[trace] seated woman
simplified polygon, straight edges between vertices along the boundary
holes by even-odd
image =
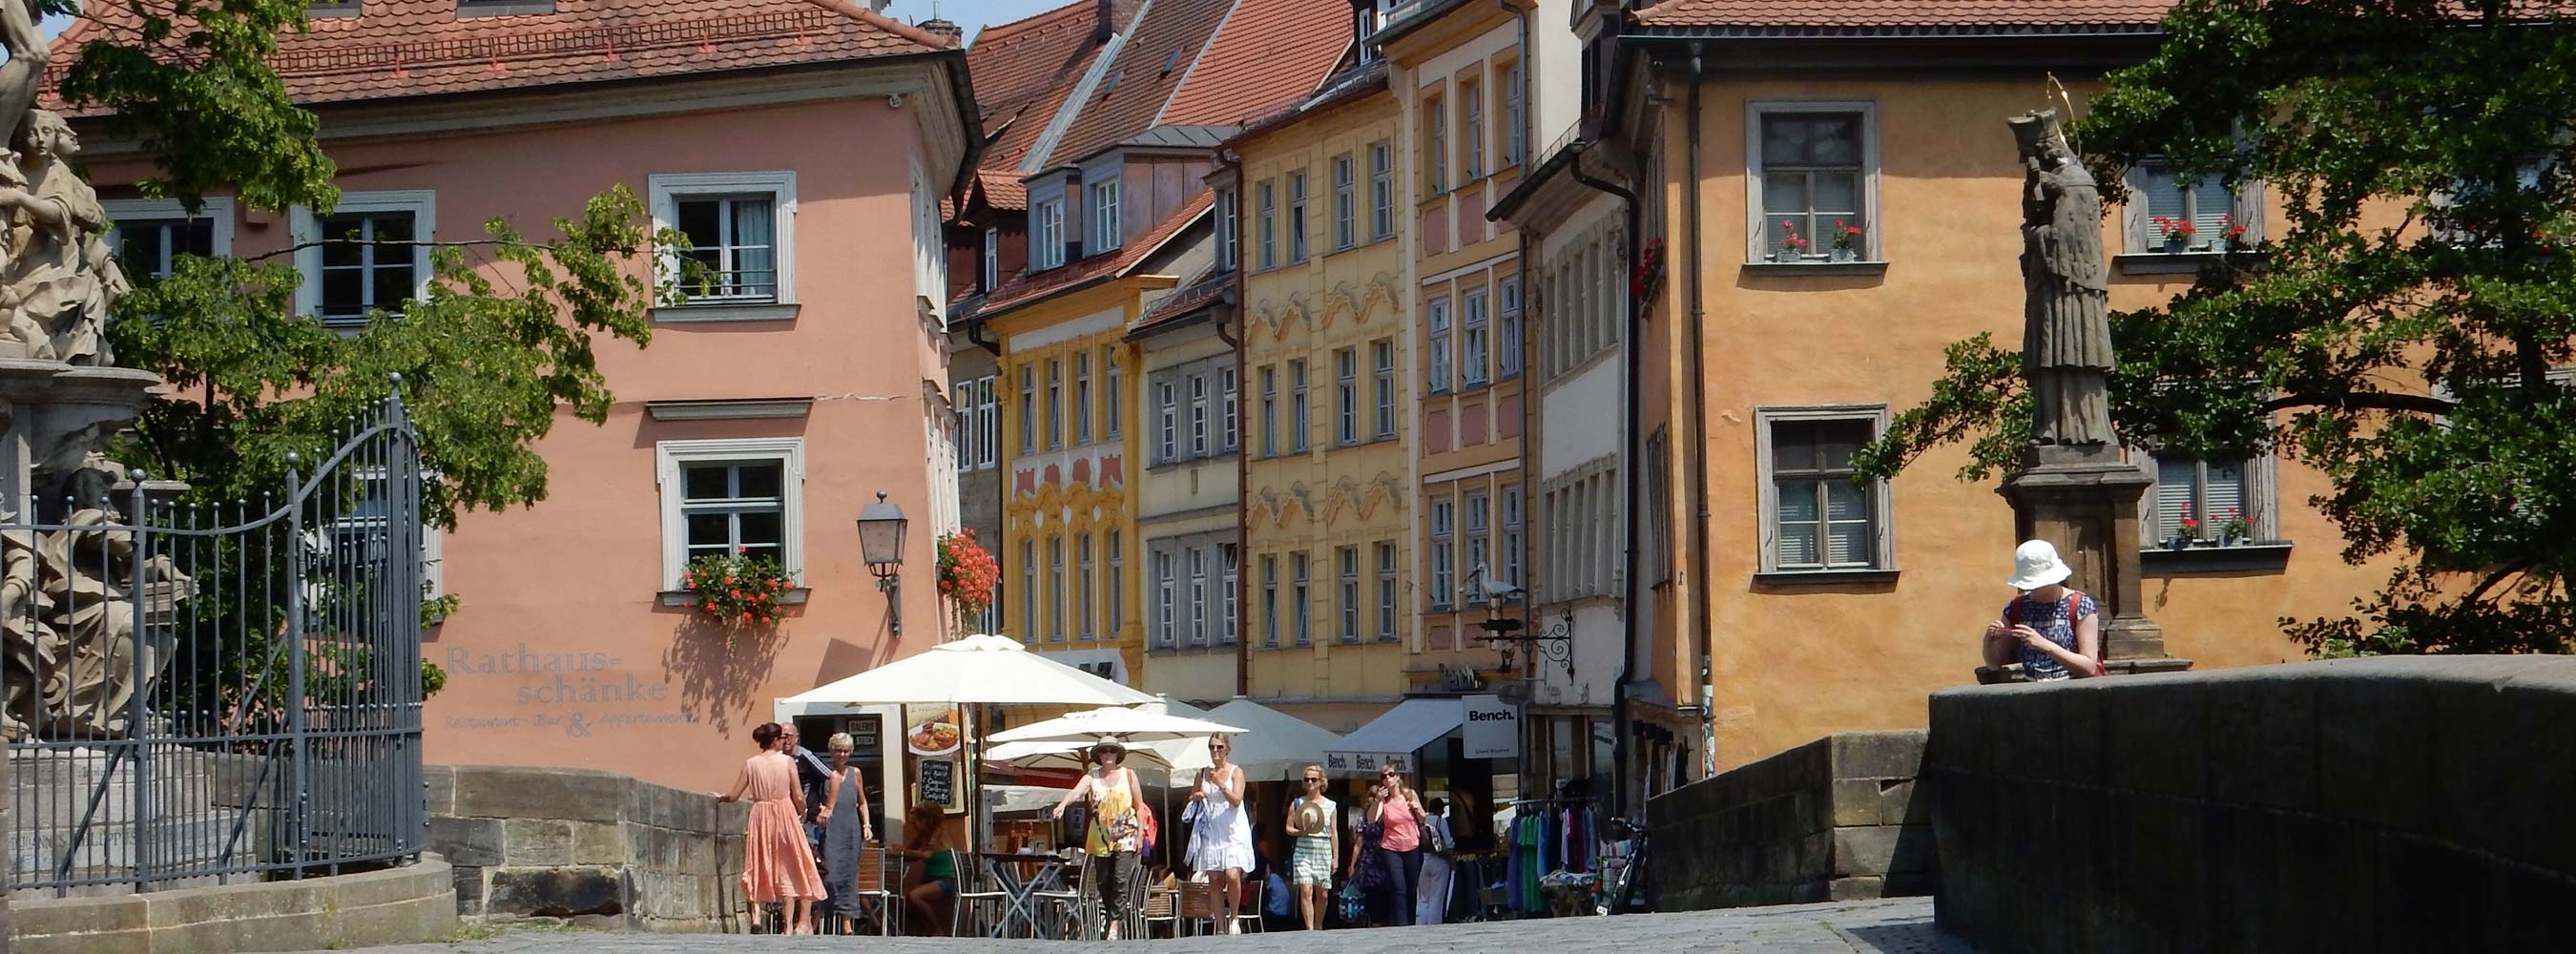
[[[946,845],[944,832],[945,808],[938,802],[925,801],[914,806],[904,818],[904,843],[896,850],[908,863],[902,894],[907,907],[926,925],[932,936],[946,936],[949,930],[958,884],[955,852]]]

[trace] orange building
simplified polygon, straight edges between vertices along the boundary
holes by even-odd
[[[935,644],[944,629],[932,579],[934,537],[957,523],[942,325],[947,294],[937,203],[965,173],[975,114],[954,32],[931,33],[867,12],[787,0],[714,0],[461,6],[453,0],[370,0],[314,5],[311,31],[283,36],[276,64],[290,94],[320,117],[320,141],[338,165],[339,208],[271,216],[218,197],[196,217],[130,188],[147,172],[139,157],[101,136],[86,159],[123,239],[151,231],[195,254],[261,255],[315,240],[295,257],[309,277],[298,306],[323,323],[362,322],[428,287],[429,245],[408,254],[335,255],[327,240],[357,230],[446,242],[481,237],[481,222],[504,216],[535,235],[615,184],[647,199],[656,225],[679,229],[719,263],[721,292],[653,311],[650,349],[604,344],[596,358],[617,399],[602,427],[566,417],[537,447],[551,470],[547,499],[520,511],[464,514],[453,533],[430,533],[429,576],[462,606],[428,633],[424,654],[450,676],[425,713],[429,762],[596,767],[681,787],[708,788],[731,776],[773,701]],[[732,637],[688,608],[680,574],[693,555],[739,549],[776,555],[798,579],[798,614],[765,633]],[[911,518],[899,608],[869,578],[851,521],[882,491]],[[98,22],[82,20],[54,46],[67,55]],[[361,282],[323,281],[325,269],[363,272]]]

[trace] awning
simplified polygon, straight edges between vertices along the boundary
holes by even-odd
[[[1349,734],[1327,750],[1325,763],[1328,773],[1372,775],[1385,765],[1394,765],[1409,773],[1419,769],[1418,750],[1462,727],[1466,708],[1460,698],[1420,698],[1408,699]]]

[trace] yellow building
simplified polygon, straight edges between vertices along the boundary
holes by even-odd
[[[1246,694],[1335,731],[1348,731],[1384,711],[1406,693],[1407,648],[1414,635],[1411,450],[1410,296],[1406,292],[1397,107],[1380,64],[1348,72],[1299,109],[1248,129],[1229,145],[1239,160],[1220,198],[1221,218],[1240,218],[1239,242],[1219,252],[1242,259],[1242,365],[1246,372],[1244,491]]]
[[[1531,145],[1525,37],[1530,29],[1561,29],[1564,4],[1518,4],[1424,3],[1377,32],[1403,125],[1399,179],[1407,193],[1405,300],[1414,313],[1415,483],[1422,502],[1413,515],[1419,580],[1412,607],[1420,621],[1407,671],[1409,688],[1427,691],[1475,685],[1500,659],[1477,625],[1517,601],[1488,599],[1488,591],[1522,585],[1531,494],[1522,462],[1525,396],[1522,268],[1518,236],[1507,223],[1489,222],[1485,213],[1517,184]]]
[[[1647,623],[1631,717],[1672,731],[1668,747],[1630,757],[1631,776],[1722,771],[1838,730],[1923,726],[1926,693],[1973,682],[1981,629],[2008,600],[2014,516],[1993,485],[1953,479],[1967,452],[1956,445],[1924,456],[1896,480],[1854,487],[1850,451],[1884,431],[1892,414],[1926,400],[1948,344],[1985,331],[2010,348],[2020,338],[2024,291],[2019,271],[2022,173],[2005,119],[2042,104],[2047,75],[2067,80],[2079,111],[2100,70],[2150,55],[2161,7],[2136,7],[2128,24],[2078,26],[2039,5],[1986,22],[1947,21],[1952,37],[1934,45],[1900,40],[1914,28],[1861,15],[1829,32],[1797,28],[1799,10],[1669,5],[1642,12],[1624,34],[1634,61],[1585,85],[1615,103],[1596,132],[1633,154],[1643,243],[1628,264],[1653,275],[1637,329],[1641,491],[1646,512],[1628,572],[1640,575],[1637,611]],[[2165,460],[2135,449],[2130,456],[2159,481],[2146,497],[2143,611],[2162,625],[2168,651],[2205,669],[2302,659],[2275,620],[2337,614],[2384,577],[2384,567],[2344,565],[2335,528],[2304,501],[2329,488],[2323,476],[2273,456],[2223,461]],[[2235,195],[2147,167],[2129,173],[2133,204],[2105,222],[2114,309],[2141,307],[2179,293],[2209,253],[2154,249],[2143,229],[2150,215],[2230,216],[2261,234],[2266,203],[2256,184]],[[2235,511],[2253,525],[2248,545],[2163,549],[2187,505],[2204,516]],[[1993,17],[1996,7],[1959,2],[1957,8]],[[1833,247],[1838,223],[1851,248]]]
[[[1215,705],[1237,693],[1239,652],[1240,499],[1241,389],[1236,359],[1237,309],[1227,294],[1235,280],[1234,263],[1218,254],[1193,254],[1197,277],[1149,306],[1126,335],[1138,352],[1137,460],[1145,465],[1136,502],[1146,661],[1140,686],[1149,692]]]

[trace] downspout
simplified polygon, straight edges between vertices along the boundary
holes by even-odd
[[[1637,435],[1641,401],[1636,385],[1641,369],[1640,351],[1635,345],[1641,296],[1628,294],[1628,313],[1622,337],[1623,361],[1622,459],[1627,465],[1623,472],[1623,545],[1627,562],[1622,595],[1622,654],[1613,689],[1614,757],[1612,813],[1624,815],[1629,804],[1630,714],[1628,690],[1639,629],[1639,583],[1637,535]],[[1579,152],[1569,164],[1569,173],[1578,183],[1621,199],[1625,210],[1625,275],[1636,275],[1640,240],[1639,201],[1634,191],[1584,175]]]
[[[988,328],[985,322],[978,320],[968,324],[965,330],[968,341],[984,349],[998,359],[1003,353],[1002,347],[997,340],[990,340],[983,336]]]
[[[1704,775],[1714,773],[1713,639],[1710,618],[1712,604],[1708,574],[1708,523],[1710,519],[1703,331],[1704,323],[1703,230],[1701,188],[1701,153],[1703,44],[1695,41],[1691,44],[1686,153],[1686,212],[1688,219],[1690,294],[1687,331],[1689,418],[1692,432],[1691,455],[1693,511],[1690,584],[1694,605],[1693,620],[1698,631],[1699,697]]]

